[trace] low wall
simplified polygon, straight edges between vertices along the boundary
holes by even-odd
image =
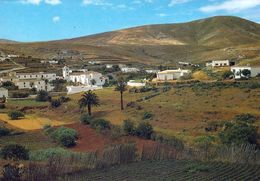
[[[100,86],[67,86],[67,90],[68,90],[67,94],[74,94],[82,92],[85,92],[91,90],[99,90],[104,88]]]

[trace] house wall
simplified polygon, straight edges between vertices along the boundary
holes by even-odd
[[[29,74],[16,74],[17,78],[21,80],[32,79],[46,79],[50,81],[55,80],[56,78],[56,74],[52,73],[31,73]]]
[[[14,85],[18,86],[18,89],[30,89],[35,88],[38,90],[36,91],[44,90],[49,91],[53,90],[53,88],[48,82],[46,85],[45,81],[39,81],[35,80],[31,81],[24,81],[20,80],[14,83],[16,84]]]
[[[69,76],[69,80],[76,83],[78,82],[84,85],[92,85],[91,80],[95,80],[96,81],[95,85],[99,86],[103,86],[105,83],[107,79],[108,78],[103,78],[102,74],[100,73],[90,73],[92,74],[87,74],[71,75]]]
[[[254,67],[242,66],[240,67],[231,67],[231,71],[234,73],[235,79],[239,79],[244,77],[243,74],[241,74],[242,71],[246,69],[250,70],[251,72],[251,77],[256,77],[259,73],[260,75],[260,67]]]
[[[8,97],[8,90],[6,89],[0,89],[0,98],[6,97],[7,99]]]
[[[98,90],[103,88],[99,86],[67,86],[67,92],[68,90],[67,94],[74,94],[82,92],[86,92],[90,90]]]
[[[217,67],[230,66],[230,61],[228,60],[215,60],[217,61],[212,61],[212,65],[213,67]]]

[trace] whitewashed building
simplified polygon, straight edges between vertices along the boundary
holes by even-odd
[[[140,69],[132,67],[122,67],[121,70],[123,73],[135,73],[140,71]]]
[[[146,86],[146,80],[140,81],[130,80],[127,82],[127,86],[132,87],[142,87]]]
[[[103,86],[108,80],[109,79],[101,74],[101,73],[90,71],[86,72],[74,72],[69,75],[69,81],[71,81],[75,83],[81,83],[83,85],[90,85]]]
[[[41,72],[37,72],[35,73],[18,73],[14,74],[19,80],[23,80],[36,79],[48,80],[49,81],[56,80],[56,74],[54,73],[47,73]]]
[[[159,70],[148,69],[144,71],[149,74],[154,74],[152,73],[156,74],[161,71]]]
[[[249,70],[251,72],[250,77],[257,77],[255,76],[260,75],[260,67],[243,66],[242,66],[232,66],[231,68],[231,72],[233,72],[235,80],[236,79],[247,78],[245,77],[247,76],[243,75],[242,71],[245,70]]]
[[[228,60],[214,60],[210,62],[206,62],[206,66],[209,67],[228,67],[236,64],[235,63],[235,62]]]
[[[157,73],[157,80],[165,81],[178,79],[189,74],[190,72],[190,70],[183,70],[179,68],[180,69],[174,70],[168,70],[162,71]]]
[[[0,98],[5,98],[3,97],[8,98],[8,89],[7,89],[0,87]]]

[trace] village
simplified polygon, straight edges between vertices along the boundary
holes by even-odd
[[[8,92],[9,83],[14,85],[18,91],[25,92],[22,90],[34,90],[31,92],[37,93],[37,91],[43,90],[49,92],[54,91],[53,81],[58,80],[63,80],[67,82],[66,89],[67,94],[72,94],[94,90],[103,89],[104,86],[108,86],[112,79],[117,78],[118,72],[122,74],[143,75],[148,75],[149,79],[145,78],[141,79],[131,79],[127,80],[127,85],[130,87],[142,87],[150,83],[173,82],[177,80],[187,80],[192,79],[192,71],[203,68],[205,69],[212,70],[222,68],[228,75],[227,79],[247,79],[251,77],[259,76],[260,72],[260,67],[250,66],[251,65],[243,66],[236,65],[235,61],[227,60],[218,60],[208,61],[204,64],[193,64],[189,62],[177,62],[177,68],[169,69],[169,67],[161,67],[155,68],[154,66],[146,69],[122,64],[105,64],[100,61],[93,60],[88,62],[88,64],[100,67],[105,67],[106,70],[110,70],[108,74],[103,74],[97,71],[88,70],[88,68],[76,68],[65,65],[60,71],[62,75],[57,75],[56,73],[48,72],[35,72],[32,70],[27,73],[20,73],[12,70],[0,72],[0,82],[1,88],[0,93],[0,97],[11,97]],[[14,58],[19,59],[20,55],[10,54],[6,55],[1,52],[1,62],[10,61]],[[59,61],[53,60],[45,61],[41,59],[40,63],[58,64]],[[134,78],[139,76],[133,76]]]

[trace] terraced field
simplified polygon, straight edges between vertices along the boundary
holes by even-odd
[[[144,180],[154,181],[163,180],[176,180],[184,181],[191,180],[208,181],[243,180],[260,180],[260,166],[236,164],[212,163],[207,163],[184,161],[144,161],[121,166],[117,166],[109,169],[105,169],[96,171],[71,175],[66,178],[61,180],[77,181],[96,180],[107,180],[120,181],[125,180],[129,181]]]

